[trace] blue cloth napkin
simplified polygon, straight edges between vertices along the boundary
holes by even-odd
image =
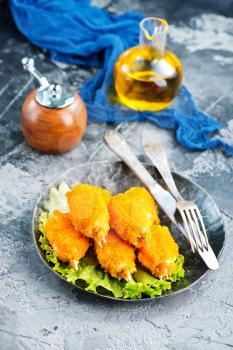
[[[175,130],[178,142],[188,149],[197,150],[220,148],[229,156],[233,156],[233,148],[218,137],[212,137],[211,133],[220,130],[220,125],[197,107],[190,92],[183,86],[180,91],[173,106],[160,112],[139,112],[123,108],[119,105],[110,103],[106,93],[112,82],[114,64],[121,53],[128,48],[138,44],[139,27],[138,22],[143,18],[142,14],[129,12],[121,15],[113,15],[102,9],[91,6],[89,0],[9,0],[10,7],[17,27],[33,44],[47,50],[53,59],[69,63],[82,65],[88,67],[100,68],[97,74],[85,84],[80,93],[87,106],[89,119],[98,122],[116,122],[141,121],[148,120],[163,128]]]

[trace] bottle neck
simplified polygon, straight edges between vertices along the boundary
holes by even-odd
[[[151,18],[146,18],[140,22],[140,31],[139,42],[140,46],[145,47],[151,47],[149,48],[156,50],[159,55],[163,57],[165,53],[168,25],[166,21],[162,19],[156,18]]]

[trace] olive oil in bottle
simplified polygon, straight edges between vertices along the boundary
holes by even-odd
[[[122,54],[116,62],[114,76],[115,88],[121,103],[126,106],[133,109],[140,110],[156,111],[164,109],[172,102],[178,91],[182,78],[182,66],[178,58],[171,52],[165,50],[166,40],[168,25],[166,21],[162,19],[152,17],[144,19],[140,23],[140,45],[129,49]]]

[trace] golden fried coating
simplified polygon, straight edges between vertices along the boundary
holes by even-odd
[[[101,265],[105,270],[105,271],[109,273],[114,277],[119,279],[130,280],[132,273],[136,272],[135,260],[136,258],[135,254],[134,249],[130,244],[123,240],[112,230],[110,230],[106,238],[106,243],[101,247],[95,243],[95,248],[98,260]]]
[[[107,235],[110,228],[109,223],[109,214],[107,206],[111,198],[111,194],[106,190],[99,187],[91,186],[87,184],[82,184],[74,187],[71,191],[67,193],[68,204],[70,212],[70,218],[76,230],[88,237],[93,238],[101,245]]]
[[[144,238],[140,239],[138,246],[138,259],[142,264],[145,267],[156,277],[166,277],[171,275],[174,270],[176,266],[175,261],[178,256],[179,252],[178,246],[171,235],[169,229],[165,226],[156,225],[158,226],[154,226],[152,232]]]
[[[110,222],[111,227],[114,229],[121,238],[127,241],[133,245],[137,247],[138,239],[144,236],[151,231],[153,225],[159,224],[158,211],[157,205],[154,200],[150,194],[145,188],[139,187],[133,187],[122,194],[117,195],[112,198],[109,204]]]
[[[45,227],[45,234],[54,251],[56,252],[59,259],[63,262],[69,263],[76,269],[78,268],[78,264],[80,259],[85,256],[89,246],[89,239],[78,232],[74,227],[71,222],[69,218],[69,214],[60,212],[58,210],[54,210],[53,216],[49,217]]]

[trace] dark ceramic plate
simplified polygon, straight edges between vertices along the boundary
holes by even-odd
[[[33,234],[38,253],[45,264],[62,279],[64,278],[52,270],[52,266],[46,260],[44,251],[40,247],[39,239],[40,233],[38,230],[38,219],[45,202],[49,199],[50,187],[59,185],[61,182],[65,182],[71,187],[78,183],[87,183],[104,187],[114,194],[126,191],[129,187],[142,185],[135,175],[121,162],[99,161],[101,162],[92,162],[83,164],[78,167],[69,170],[61,175],[48,186],[37,201],[34,211],[32,227],[33,227]],[[180,192],[183,197],[188,200],[194,200],[200,209],[205,223],[210,244],[217,257],[219,257],[224,245],[225,237],[225,232],[220,212],[213,200],[202,188],[193,182],[176,173],[173,173],[175,181]],[[193,255],[186,241],[179,232],[169,221],[161,211],[160,215],[161,221],[169,227],[180,248],[180,252],[185,256],[185,263],[184,267],[186,272],[185,278],[178,282],[173,284],[172,289],[164,293],[162,296],[156,297],[157,299],[176,294],[185,290],[201,279],[209,269],[206,266],[198,255]],[[144,164],[153,177],[165,188],[163,181],[153,165]],[[123,300],[103,294],[96,294],[102,297],[117,300]],[[95,293],[85,291],[82,287],[77,285],[76,287],[88,293],[96,295]],[[138,300],[152,300],[153,298],[144,298]],[[133,300],[124,300],[128,302]]]

